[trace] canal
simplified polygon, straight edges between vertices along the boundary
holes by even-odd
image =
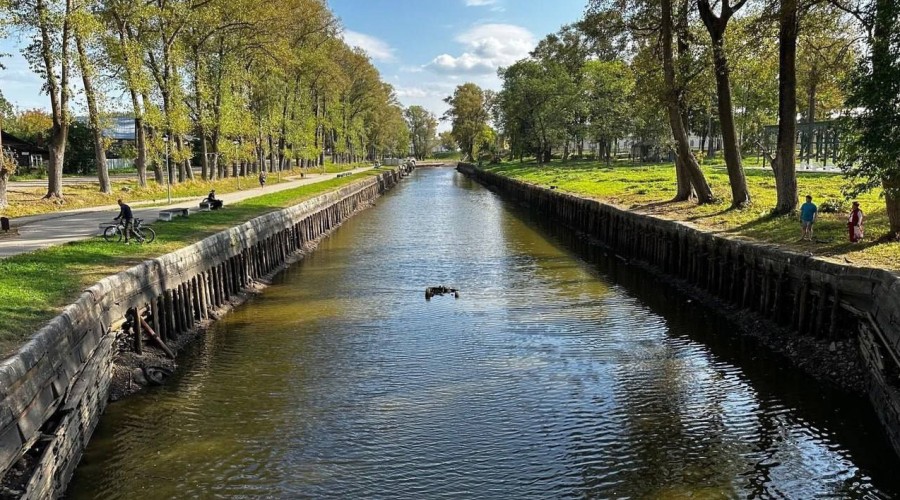
[[[569,232],[539,220],[449,168],[420,169],[371,208],[348,221],[307,258],[279,275],[273,285],[215,324],[184,359],[172,383],[109,406],[69,487],[70,498],[334,497],[339,498],[547,498],[560,497],[743,498],[789,497],[888,498],[900,494],[900,461],[895,459],[865,399],[836,393],[799,373],[747,340],[736,337],[728,320],[687,300],[651,277],[588,245]],[[460,287],[462,296],[424,299],[424,287],[441,284]]]

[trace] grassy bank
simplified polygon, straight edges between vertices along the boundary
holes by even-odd
[[[46,186],[26,187],[11,185],[8,190],[9,198],[9,206],[0,210],[0,215],[12,218],[69,210],[99,206],[114,205],[119,197],[130,201],[163,202],[167,201],[167,189],[165,184],[157,184],[153,181],[151,172],[147,187],[138,188],[136,180],[112,179],[112,193],[106,194],[98,192],[98,182],[89,182],[63,185],[63,200],[47,200],[42,198],[46,192]],[[205,197],[212,188],[221,194],[259,187],[256,175],[241,178],[231,177],[210,181],[197,179],[171,185],[171,198]],[[301,169],[296,168],[278,173],[268,174],[267,184],[272,185],[287,181],[301,175]],[[324,173],[337,173],[368,165],[367,163],[346,164],[342,165],[326,163]],[[319,174],[323,172],[322,168],[302,169],[302,173]]]
[[[276,209],[287,207],[361,179],[379,174],[384,170],[365,172],[338,179],[333,179],[261,196],[230,205],[219,211],[198,213],[188,218],[178,218],[170,222],[153,224],[158,236],[155,243],[148,245],[126,245],[106,242],[100,237],[52,247],[31,253],[0,260],[0,354],[9,354],[41,326],[61,311],[62,307],[74,301],[83,290],[106,276],[126,269],[144,260],[162,255],[200,240],[210,235]]]
[[[841,262],[849,261],[854,264],[900,270],[900,243],[873,241],[887,234],[888,224],[883,201],[877,191],[858,198],[865,213],[866,241],[860,244],[848,243],[846,224],[850,203],[842,198],[841,189],[845,182],[840,174],[798,172],[799,195],[812,195],[821,210],[825,201],[839,207],[838,213],[821,213],[815,228],[816,242],[800,241],[800,228],[797,215],[773,217],[770,213],[776,198],[774,178],[770,170],[747,168],[746,175],[753,202],[749,208],[735,210],[730,208],[730,190],[725,167],[707,166],[704,170],[719,202],[701,206],[688,202],[669,202],[675,193],[675,173],[672,164],[646,165],[642,166],[624,165],[607,166],[601,162],[554,162],[543,167],[533,162],[512,162],[484,167],[491,171],[527,182],[543,186],[556,186],[559,190],[604,201],[621,207],[675,220],[688,222],[709,231],[771,243]]]

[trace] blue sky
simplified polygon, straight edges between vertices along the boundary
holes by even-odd
[[[500,81],[496,74],[498,67],[506,66],[526,56],[541,38],[580,18],[585,8],[585,0],[327,0],[333,11],[342,21],[345,31],[345,40],[366,50],[386,81],[393,84],[401,101],[406,106],[416,104],[424,106],[439,116],[447,109],[442,100],[459,84],[472,81],[486,88],[499,89]]]
[[[343,21],[345,41],[367,51],[384,78],[394,86],[401,101],[405,106],[416,104],[424,106],[440,116],[447,107],[442,101],[459,84],[470,81],[487,88],[499,88],[500,83],[496,73],[498,67],[508,65],[526,55],[543,36],[581,18],[586,0],[327,0],[332,10]],[[2,61],[6,69],[0,72],[0,88],[6,98],[19,108],[49,108],[49,99],[41,90],[41,81],[30,69],[20,53],[19,42],[14,38],[0,41],[0,53],[9,53]],[[77,114],[84,112],[80,96],[76,96],[73,111]]]

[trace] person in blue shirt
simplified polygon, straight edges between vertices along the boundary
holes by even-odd
[[[811,241],[813,232],[813,225],[817,218],[817,206],[812,201],[812,196],[808,195],[806,197],[806,201],[800,208],[800,218],[802,230],[802,239]]]

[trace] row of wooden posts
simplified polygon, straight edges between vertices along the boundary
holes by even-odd
[[[835,339],[854,331],[861,312],[843,297],[832,275],[805,271],[802,267],[791,266],[790,259],[779,259],[771,255],[763,256],[751,246],[680,227],[675,223],[638,215],[587,199],[540,188],[476,169],[474,175],[502,189],[504,193],[597,240],[618,255],[653,266],[662,272],[682,279],[733,305],[754,311],[771,320],[801,333]]]
[[[214,317],[217,310],[229,304],[234,297],[253,283],[279,269],[293,253],[301,250],[308,244],[336,227],[355,212],[359,206],[372,200],[389,187],[383,175],[378,182],[315,213],[228,258],[166,290],[148,302],[128,310],[125,323],[133,332],[133,350],[138,354],[143,354],[145,334],[170,357],[175,357],[168,344],[201,323]],[[406,169],[402,169],[401,175],[406,174]]]

